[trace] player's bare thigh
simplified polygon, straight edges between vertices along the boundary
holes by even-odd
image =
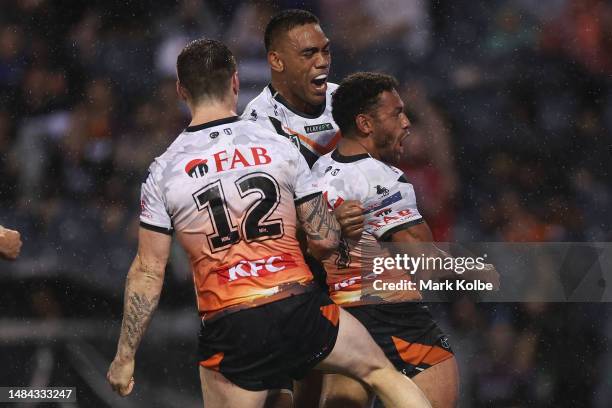
[[[307,408],[318,407],[321,394],[321,389],[324,375],[322,371],[316,370],[311,370],[304,378],[298,381],[294,381],[293,386],[294,408]]]
[[[431,403],[433,408],[453,408],[457,406],[459,382],[458,375],[458,370],[455,358],[453,357],[431,367],[412,378],[427,397]],[[321,401],[321,408],[368,408],[372,406],[374,395],[368,391],[366,386],[348,377],[334,374],[326,374],[323,381]]]
[[[376,344],[367,331],[350,313],[346,312],[343,308],[339,308],[340,316],[340,322],[338,335],[336,344],[331,352],[316,368],[320,370],[345,374],[355,378],[363,378],[371,371],[391,364],[386,358],[383,352]],[[359,350],[358,354],[355,350]]]
[[[219,372],[200,367],[200,378],[205,408],[227,408],[234,407],[257,408],[263,408],[269,391],[249,391],[237,386],[229,381]]]
[[[371,407],[374,399],[374,394],[363,384],[355,380],[345,376],[334,374],[325,374],[323,380],[320,408],[367,408]]]
[[[277,389],[273,390],[269,390],[268,395],[264,404],[264,408],[294,408],[294,401],[293,394],[291,390],[285,389]]]
[[[453,356],[427,369],[413,377],[412,379],[419,387],[427,397],[431,403],[433,408],[453,408],[457,406],[459,387],[459,381],[458,368],[455,357]]]
[[[364,382],[375,392],[388,407],[431,407],[425,396],[414,382],[397,371],[358,320],[340,307],[340,321],[337,341],[332,351],[316,368],[321,370],[344,374]]]

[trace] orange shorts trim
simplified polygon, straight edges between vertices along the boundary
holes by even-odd
[[[323,316],[329,320],[334,326],[338,326],[339,318],[339,306],[335,304],[330,304],[328,305],[319,307]]]
[[[215,371],[219,371],[219,366],[224,357],[224,352],[220,352],[215,354],[209,358],[205,360],[200,362],[199,365],[205,368],[210,369]]]
[[[404,362],[417,366],[424,364],[431,366],[435,365],[454,356],[452,353],[436,345],[425,345],[417,343],[411,343],[394,336],[391,336],[395,346],[400,356]]]

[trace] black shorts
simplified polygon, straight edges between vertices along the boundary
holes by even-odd
[[[242,310],[202,323],[199,338],[199,364],[206,368],[218,371],[233,383],[247,390],[256,391],[283,388],[291,388],[292,380],[302,378],[315,366],[329,355],[335,345],[339,326],[339,309],[327,295],[317,289],[303,294],[297,295],[252,308]]]
[[[393,363],[397,370],[412,378],[420,372],[453,356],[453,352],[451,348],[447,337],[436,323],[425,305],[414,302],[406,302],[404,303],[390,303],[349,307],[344,309],[349,312],[363,324],[377,344],[381,347],[388,359]]]
[[[314,278],[314,282],[320,287],[323,292],[329,293],[329,288],[327,282],[326,283],[327,274],[322,263],[311,255],[307,253],[304,253],[304,257],[305,261],[312,273]]]

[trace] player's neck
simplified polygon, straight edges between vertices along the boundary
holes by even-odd
[[[363,140],[359,140],[358,137],[352,136],[354,137],[343,137],[338,143],[336,148],[341,155],[346,156],[352,156],[366,153],[374,158],[379,159],[378,155],[374,148],[370,144],[370,139],[366,138]]]
[[[293,110],[299,112],[309,115],[315,115],[321,111],[321,105],[312,105],[304,101],[291,92],[288,85],[285,81],[278,81],[273,78],[271,82],[272,86],[277,93],[283,98],[285,103]]]
[[[190,109],[192,116],[189,126],[195,126],[209,122],[237,115],[235,106],[231,106],[231,104],[223,103],[204,103],[194,106],[190,106]]]

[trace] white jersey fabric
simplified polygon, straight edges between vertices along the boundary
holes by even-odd
[[[315,115],[309,115],[292,109],[284,98],[270,85],[266,86],[258,96],[248,103],[242,115],[243,119],[250,120],[275,132],[289,139],[300,151],[310,166],[321,156],[334,149],[341,136],[338,128],[333,119],[331,112],[331,98],[338,85],[328,82],[325,105],[323,104],[319,113]]]
[[[391,238],[392,232],[425,222],[418,210],[413,186],[407,182],[401,170],[373,158],[368,154],[344,156],[336,150],[321,157],[315,164],[312,170],[331,208],[337,208],[344,200],[359,200],[364,209],[365,221],[364,232],[359,240],[343,239],[337,251],[323,262],[327,275],[327,281],[332,299],[341,306],[352,306],[367,303],[362,297],[361,280],[364,274],[371,272],[374,258],[388,255],[387,251],[380,243]]]
[[[267,302],[293,284],[305,284],[313,278],[305,264],[296,239],[296,219],[295,200],[307,199],[320,191],[304,158],[288,141],[265,129],[235,116],[187,128],[150,167],[148,177],[142,186],[140,219],[142,227],[169,234],[174,232],[189,256],[192,266],[200,314],[215,312],[236,305],[246,307]]]

